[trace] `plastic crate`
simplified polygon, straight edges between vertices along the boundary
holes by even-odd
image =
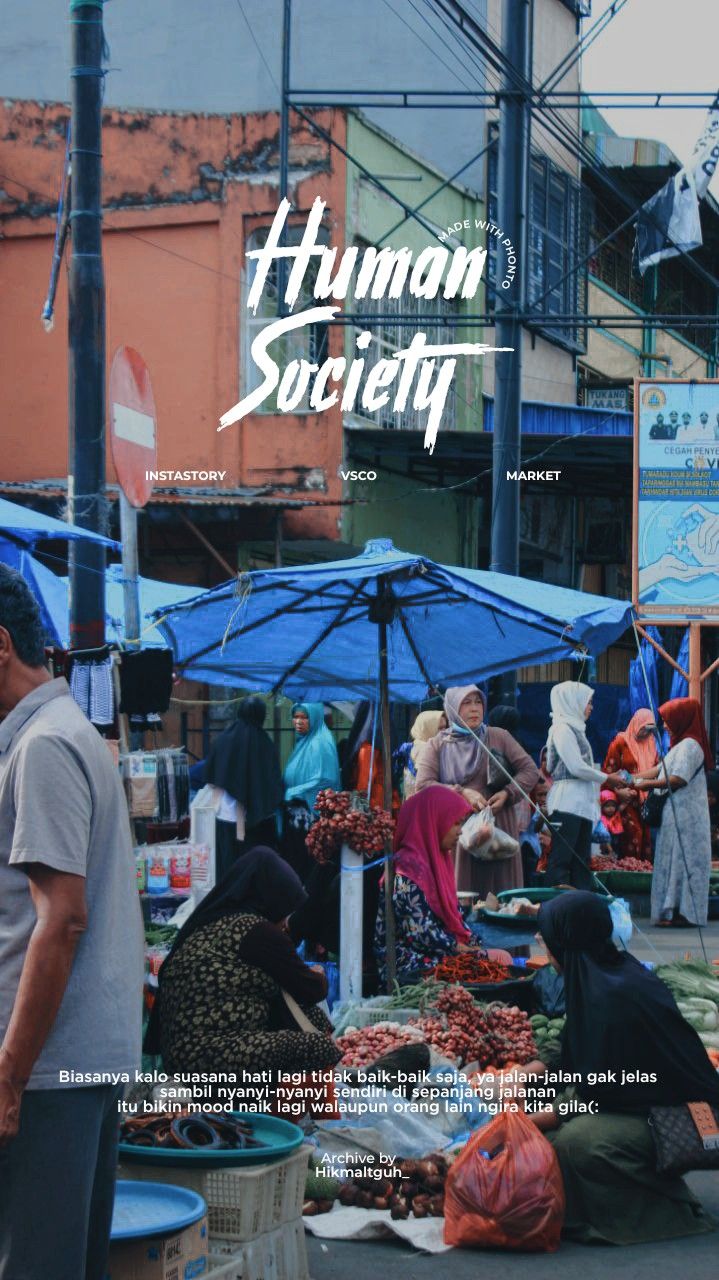
[[[311,1147],[304,1145],[286,1159],[267,1165],[257,1165],[246,1168],[223,1168],[187,1169],[174,1167],[170,1170],[154,1165],[134,1164],[120,1167],[118,1177],[156,1181],[169,1181],[200,1193],[207,1205],[209,1235],[237,1242],[251,1241],[286,1224],[291,1224],[300,1219]]]
[[[396,1022],[402,1024],[408,1023],[410,1019],[420,1017],[422,1012],[417,1008],[402,1008],[392,1009],[367,1007],[358,1009],[352,1025],[360,1028],[383,1022]]]
[[[286,1224],[273,1231],[259,1236],[238,1247],[237,1242],[210,1238],[209,1269],[210,1280],[309,1280],[309,1272],[304,1229],[301,1221]]]

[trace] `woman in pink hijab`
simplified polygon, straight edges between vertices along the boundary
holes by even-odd
[[[462,795],[444,786],[434,785],[409,798],[399,810],[394,843],[394,866],[395,874],[393,900],[395,923],[397,976],[401,980],[418,980],[448,955],[473,948],[473,936],[464,924],[459,908],[454,871],[454,851],[462,825],[474,808]],[[386,943],[384,897],[381,896],[375,934],[375,951],[381,978],[385,977]],[[510,964],[511,958],[507,952],[491,951],[486,954]]]

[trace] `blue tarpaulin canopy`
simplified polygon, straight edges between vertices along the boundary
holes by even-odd
[[[158,626],[173,648],[180,671],[189,678],[319,700],[347,697],[378,699],[380,680],[378,623],[383,617],[387,625],[387,692],[394,701],[420,702],[431,687],[474,682],[516,668],[570,657],[579,648],[596,655],[617,639],[632,622],[631,604],[498,573],[445,566],[395,549],[387,539],[369,541],[363,553],[353,559],[250,573],[166,611]]]
[[[120,544],[104,536],[55,518],[41,514],[0,497],[0,535],[7,535],[13,540],[31,549],[38,542],[44,540],[64,539],[73,541],[84,540],[102,544],[115,550],[119,549]]]
[[[26,549],[4,541],[0,536],[0,561],[18,570],[26,580],[39,604],[48,643],[64,648],[69,647],[69,587],[67,578],[57,576]],[[150,624],[154,612],[197,595],[198,589],[141,577],[139,581],[140,607],[143,629],[140,638],[142,647],[165,647],[166,643],[156,626]],[[106,642],[121,645],[125,642],[123,580],[122,565],[112,565],[106,569]]]
[[[56,575],[32,555],[28,549],[7,541],[0,536],[0,562],[19,571],[29,586],[39,605],[47,643],[66,648],[69,628],[67,582]]]

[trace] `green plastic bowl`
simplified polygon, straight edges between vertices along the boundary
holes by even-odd
[[[304,1139],[304,1133],[298,1126],[284,1119],[263,1114],[233,1112],[233,1117],[252,1123],[254,1136],[264,1144],[261,1148],[218,1150],[149,1147],[119,1142],[119,1155],[122,1162],[166,1167],[205,1168],[247,1166],[274,1162],[287,1156],[299,1148]]]

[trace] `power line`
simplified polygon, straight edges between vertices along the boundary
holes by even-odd
[[[248,31],[258,53],[275,87],[280,94],[280,87],[256,37],[251,24],[248,19],[242,4],[242,0],[236,0],[236,2]]]
[[[607,166],[597,161],[582,141],[574,136],[563,120],[549,121],[537,114],[537,109],[530,103],[531,116],[577,161],[599,177],[625,207],[636,213],[633,203],[611,177]],[[505,67],[519,91],[526,93],[534,90],[507,60],[491,39],[472,19],[472,26],[477,29],[471,31],[462,26],[466,39],[483,53],[485,42],[489,45],[493,59]],[[719,280],[693,259],[690,254],[679,246],[675,246],[693,274],[704,280],[715,290],[719,291]],[[463,21],[462,15],[467,16],[459,0],[433,0],[434,5],[446,12],[450,8],[449,20],[457,23],[458,19],[450,14],[453,8]],[[646,217],[657,226],[661,226],[655,216],[650,213]],[[575,267],[574,272],[581,268]]]

